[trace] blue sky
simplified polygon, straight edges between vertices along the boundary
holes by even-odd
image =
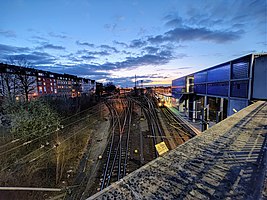
[[[190,0],[186,1],[178,0],[111,0],[77,0],[0,0],[1,13],[0,22],[0,62],[7,62],[11,59],[25,59],[32,63],[33,67],[60,73],[67,73],[94,79],[100,82],[112,82],[123,87],[132,87],[135,74],[138,80],[143,80],[145,85],[170,84],[172,79],[218,64],[249,53],[267,51],[267,0]]]

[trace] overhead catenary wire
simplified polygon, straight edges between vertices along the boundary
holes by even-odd
[[[42,138],[50,135],[57,132],[59,130],[57,127],[57,129],[48,133],[38,137],[32,140],[31,140],[24,142],[23,143],[8,150],[1,152],[0,155],[1,156],[7,153],[15,150],[19,148],[27,145]],[[94,114],[90,114],[82,118],[70,123],[66,125],[65,125],[63,129],[65,129],[67,127],[85,119],[86,118],[87,118],[100,112],[100,111],[96,112]]]
[[[5,144],[0,146],[0,149],[5,147],[9,145],[17,142],[23,140],[23,139],[35,134],[36,133],[47,129],[47,127],[43,127],[45,128],[40,129],[37,131],[35,131],[31,133],[26,136],[23,136],[19,138],[14,139],[11,141]],[[49,125],[51,126],[55,126],[62,122],[67,120],[86,111],[89,111],[87,110],[91,109],[93,110],[98,108],[99,104],[96,105],[91,107],[77,113],[63,119],[58,122],[54,123],[56,124]],[[103,104],[103,102],[99,103],[102,104]]]
[[[69,139],[76,135],[83,130],[87,128],[91,125],[98,121],[99,120],[94,120],[92,123],[88,124],[84,127],[77,131],[73,134],[61,141],[60,144],[64,143],[65,142]],[[14,164],[18,164],[19,162],[35,152],[36,152],[42,148],[42,147],[39,148],[31,152],[20,159],[17,162],[13,163],[2,169],[1,170],[0,172],[2,172],[7,169],[14,165]],[[40,155],[30,160],[23,163],[20,164],[23,164],[30,163],[35,161],[43,156],[47,153],[51,151],[57,147],[55,145],[52,147],[51,148]]]

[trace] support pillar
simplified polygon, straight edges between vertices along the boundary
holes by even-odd
[[[205,108],[208,104],[208,100],[207,96],[204,96],[204,106]]]
[[[220,101],[220,121],[224,120],[223,119],[224,113],[223,114],[224,106],[224,98],[221,98]]]
[[[193,122],[195,122],[196,116],[196,99],[194,96],[193,101],[193,114],[192,118]]]

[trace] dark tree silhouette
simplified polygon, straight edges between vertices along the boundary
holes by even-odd
[[[116,88],[116,86],[112,83],[114,82],[108,82],[105,86],[105,92],[110,93],[115,92]]]
[[[36,86],[36,76],[32,73],[34,73],[34,69],[31,68],[32,64],[23,58],[15,60],[11,59],[10,60],[9,64],[15,65],[12,68],[13,72],[14,71],[16,79],[17,79],[17,87],[21,95],[23,95],[26,102],[30,101],[29,100],[29,95],[35,90]],[[24,68],[28,68],[30,70],[25,70]]]

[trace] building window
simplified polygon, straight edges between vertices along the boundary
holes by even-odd
[[[46,94],[46,87],[44,87],[44,91]]]

